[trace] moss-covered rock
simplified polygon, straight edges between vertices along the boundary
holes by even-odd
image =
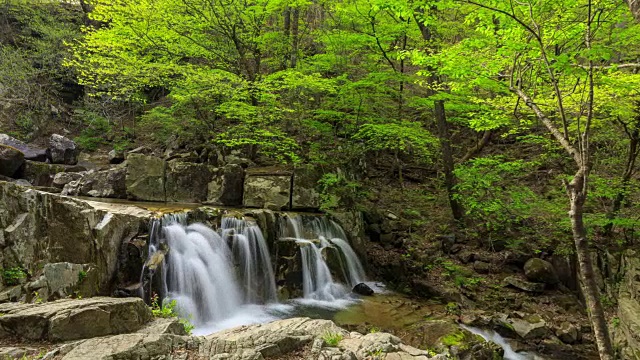
[[[165,188],[166,161],[159,158],[135,153],[129,155],[127,158],[126,186],[128,198],[135,200],[150,201],[166,201]]]
[[[167,163],[166,176],[166,184],[165,188],[166,194],[166,201],[171,202],[179,202],[198,203],[203,202],[207,199],[208,191],[208,185],[211,181],[213,175],[211,169],[208,165],[204,164],[189,163],[176,161],[170,161]]]
[[[24,162],[24,154],[18,150],[10,146],[0,144],[0,175],[12,177],[22,165]]]
[[[273,210],[288,210],[290,207],[291,175],[273,175],[247,174],[244,183],[244,198],[243,203],[245,207],[250,207],[265,208]]]

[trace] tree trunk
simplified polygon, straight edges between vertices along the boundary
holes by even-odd
[[[292,45],[291,49],[290,62],[290,67],[295,68],[297,64],[298,53],[299,31],[299,14],[300,12],[298,8],[294,8],[292,12],[291,27]]]
[[[626,0],[627,3],[632,14],[638,23],[639,21],[640,23],[640,0]]]
[[[464,211],[461,205],[455,197],[455,191],[456,179],[454,173],[454,165],[449,132],[448,125],[445,112],[444,101],[438,99],[434,104],[435,115],[438,129],[438,134],[442,150],[443,168],[445,176],[445,186],[447,190],[448,197],[453,216],[456,221],[463,219]]]
[[[582,290],[584,295],[589,316],[601,360],[613,360],[613,351],[603,308],[600,301],[599,292],[595,279],[595,273],[589,249],[587,237],[587,232],[583,220],[583,209],[586,198],[586,189],[585,184],[588,170],[582,167],[574,177],[571,183],[567,185],[567,189],[570,199],[571,209],[569,213],[570,217],[578,262]]]

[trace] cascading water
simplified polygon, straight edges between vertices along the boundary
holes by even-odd
[[[348,293],[348,289],[334,280],[324,255],[331,248],[337,248],[340,270],[350,285],[354,286],[364,280],[364,270],[354,251],[346,240],[346,235],[339,225],[334,222],[323,217],[314,217],[307,221],[301,216],[286,216],[281,219],[281,239],[293,239],[299,244],[302,261],[303,294],[305,298],[326,301],[331,301],[345,297]]]
[[[260,228],[253,222],[249,222],[243,219],[238,219],[231,217],[222,218],[221,230],[224,238],[231,238],[234,257],[236,259],[244,294],[244,302],[252,304],[277,301],[277,297],[274,274],[268,248]]]
[[[162,283],[160,291],[164,299],[176,300],[177,310],[181,316],[188,319],[205,334],[212,329],[263,321],[273,318],[249,305],[276,301],[275,281],[266,243],[259,228],[252,222],[243,219],[223,218],[221,229],[217,232],[206,226],[198,223],[187,225],[186,215],[167,215],[152,223],[149,250],[149,259],[153,259],[158,252],[165,252],[162,268]]]

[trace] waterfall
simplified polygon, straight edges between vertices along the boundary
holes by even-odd
[[[217,232],[205,225],[198,223],[187,225],[186,214],[172,214],[152,221],[149,246],[149,260],[145,266],[161,261],[162,286],[159,290],[165,299],[177,301],[177,310],[181,316],[190,320],[196,327],[209,326],[214,323],[247,313],[243,305],[252,304],[259,304],[276,301],[276,290],[273,270],[266,243],[258,226],[252,221],[227,217],[223,217],[221,229]],[[254,319],[246,317],[240,322],[250,322]]]
[[[475,334],[479,335],[486,341],[490,341],[495,343],[504,349],[504,353],[503,358],[507,360],[528,360],[536,358],[535,356],[525,353],[519,353],[515,352],[504,338],[495,332],[490,330],[484,330],[460,324],[460,326],[465,329]]]
[[[233,217],[226,217],[222,219],[221,230],[224,238],[230,237],[232,240],[232,248],[235,260],[236,259],[244,294],[244,303],[277,302],[277,297],[274,273],[268,247],[260,229],[255,222],[242,219],[237,219]]]
[[[281,218],[280,241],[293,240],[299,245],[302,265],[303,292],[304,298],[317,300],[330,301],[345,297],[348,293],[348,289],[334,280],[325,258],[327,250],[332,249],[337,250],[340,269],[334,269],[341,272],[352,287],[364,280],[364,270],[354,251],[346,240],[346,235],[339,225],[324,217],[314,217],[309,220],[299,215],[294,217],[288,216]]]

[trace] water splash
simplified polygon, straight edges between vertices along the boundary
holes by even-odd
[[[244,312],[243,305],[252,304],[260,304],[277,301],[273,270],[266,243],[258,226],[252,221],[227,217],[223,218],[221,229],[217,232],[205,225],[198,223],[187,225],[187,214],[172,214],[153,221],[151,227],[149,250],[149,259],[162,259],[160,293],[165,300],[177,300],[177,310],[181,316],[187,318],[197,327],[211,328],[211,324],[231,319],[238,323],[250,323],[260,320],[259,316],[238,316]]]
[[[461,324],[460,326],[464,329],[469,331],[475,334],[479,335],[487,341],[493,342],[500,346],[504,351],[503,358],[507,360],[529,360],[536,359],[536,357],[532,355],[525,353],[519,353],[515,352],[507,341],[501,336],[497,333],[493,331],[488,330],[484,330],[477,328],[468,326]]]

